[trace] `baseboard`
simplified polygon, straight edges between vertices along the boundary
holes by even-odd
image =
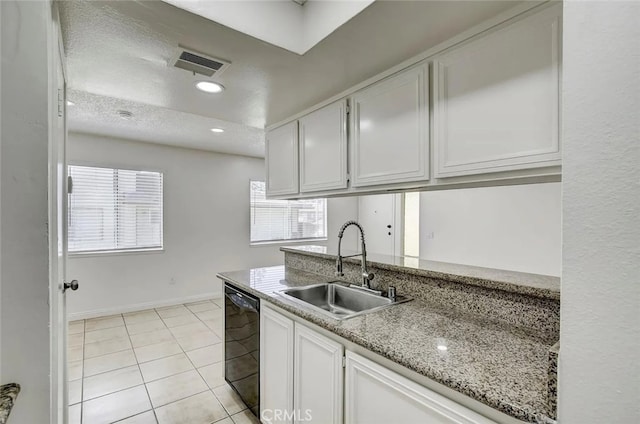
[[[148,309],[170,306],[186,303],[194,302],[211,299],[221,299],[221,292],[214,292],[204,294],[172,299],[164,301],[148,302],[129,305],[126,305],[110,308],[99,309],[88,311],[68,313],[67,316],[69,321],[80,320],[125,313]]]

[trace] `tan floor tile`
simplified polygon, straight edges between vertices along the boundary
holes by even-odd
[[[153,407],[156,408],[205,391],[209,390],[209,388],[196,369],[151,382],[146,384],[147,388]]]
[[[234,424],[260,424],[260,423],[257,417],[247,409],[243,411],[238,413],[231,416]]]
[[[140,364],[140,368],[145,382],[148,382],[180,373],[194,369],[192,364],[184,353]]]
[[[197,323],[201,321],[191,312],[187,312],[189,313],[163,319],[167,327],[171,328],[185,325],[193,323]]]
[[[83,359],[83,346],[76,346],[72,347],[68,347],[67,350],[67,362],[71,362],[80,361]]]
[[[157,424],[157,419],[156,421],[155,415],[153,411],[148,411],[141,414],[136,415],[132,417],[117,422],[116,424]]]
[[[106,372],[138,364],[132,348],[131,349],[121,351],[88,359],[84,362],[84,377],[87,377]]]
[[[205,320],[213,320],[222,319],[223,313],[222,309],[215,309],[213,310],[208,310],[200,312],[195,313],[198,318],[204,321]]]
[[[113,315],[86,320],[85,327],[85,331],[92,331],[116,327],[121,327],[125,325],[121,314],[116,314],[118,315]]]
[[[224,362],[219,362],[203,367],[197,369],[208,385],[212,389],[220,386],[226,383],[224,379]]]
[[[223,385],[212,389],[214,393],[229,415],[235,414],[247,408],[247,407],[239,396],[227,383]]]
[[[87,332],[85,332],[85,344],[97,342],[117,338],[129,337],[125,327],[112,327],[114,328],[109,328]]]
[[[225,410],[215,397],[212,392],[207,391],[179,401],[166,405],[155,410],[159,424],[209,424],[220,420],[227,417]]]
[[[209,320],[202,320],[208,328],[217,333],[218,334],[222,334],[222,333],[224,329],[224,319],[222,317],[218,318]]]
[[[209,301],[202,301],[204,302],[199,302],[187,304],[185,306],[191,310],[192,312],[196,313],[210,310],[219,309],[219,306]]]
[[[188,336],[182,337],[177,338],[177,341],[180,345],[185,351],[190,351],[199,348],[219,343],[221,342],[221,338],[211,331],[207,330],[199,333],[192,334]]]
[[[145,346],[134,349],[137,360],[140,364],[146,362],[174,355],[182,352],[182,349],[175,340],[172,340],[164,342]]]
[[[174,337],[168,329],[165,328],[163,329],[153,331],[130,336],[131,341],[134,348],[136,348],[168,341],[173,341]]]
[[[83,319],[78,321],[70,321],[68,324],[68,334],[74,334],[83,333],[84,331],[84,327],[85,323]]]
[[[67,346],[70,347],[82,346],[84,342],[84,333],[79,333],[75,334],[69,334],[67,340]]]
[[[83,405],[83,424],[107,424],[142,413],[151,409],[151,405],[145,387],[142,385],[136,387],[121,391],[105,396],[84,402]]]
[[[171,333],[177,338],[190,336],[190,335],[209,330],[204,323],[199,321],[193,323],[170,328]]]
[[[165,323],[160,319],[152,320],[139,323],[135,324],[127,324],[127,329],[130,335],[134,335],[149,332],[166,328]]]
[[[68,397],[69,405],[73,405],[81,402],[82,398],[82,380],[80,379],[78,380],[72,381],[68,383]]]
[[[223,351],[223,343],[217,343],[219,344],[212,345],[186,352],[187,355],[196,368],[198,368],[218,362],[222,361],[224,356]]]
[[[192,314],[190,310],[183,305],[176,305],[168,307],[160,308],[156,308],[156,311],[160,317],[164,319],[173,317],[187,314],[188,315]]]
[[[67,375],[68,373],[68,381],[72,381],[80,379],[83,377],[83,362],[84,361],[80,360],[78,361],[74,361],[68,362]]]
[[[83,391],[83,400],[91,399],[119,391],[139,385],[143,383],[142,376],[137,365],[120,369],[84,378]]]
[[[126,324],[129,325],[133,324],[137,324],[148,321],[160,319],[160,317],[155,310],[151,309],[150,310],[146,310],[127,313],[123,314],[124,319]]]
[[[75,404],[77,405],[70,406],[68,409],[68,424],[81,424],[81,404]]]
[[[218,298],[216,299],[212,299],[212,302],[218,306],[218,307],[223,308],[224,306],[224,299],[222,298]]]
[[[132,346],[130,341],[128,337],[121,337],[123,338],[118,338],[101,341],[93,343],[85,344],[85,350],[84,354],[85,360],[91,358],[108,354],[124,350],[130,349]]]
[[[223,419],[215,422],[214,424],[234,424],[233,419],[232,421],[231,417],[227,417]]]

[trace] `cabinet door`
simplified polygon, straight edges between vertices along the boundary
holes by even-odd
[[[347,188],[347,161],[346,100],[342,100],[311,113],[299,120],[300,176],[300,192],[312,192]]]
[[[267,422],[292,423],[293,399],[293,350],[294,322],[262,304],[260,316],[260,407],[261,419]]]
[[[428,65],[422,64],[392,76],[358,92],[352,98],[353,181],[351,185],[355,187],[429,180],[429,150]]]
[[[434,59],[434,154],[436,159],[434,176],[438,178],[540,167],[560,164],[559,117],[559,105],[561,22],[560,5],[545,10],[471,41]]]
[[[347,350],[346,358],[345,424],[365,424],[410,423],[433,424],[495,424],[494,422],[482,416],[367,359]]]
[[[342,366],[343,346],[296,322],[295,328],[294,382],[294,410],[300,415],[296,417],[299,422],[309,421],[326,424],[342,424],[343,388],[343,370]]]
[[[295,121],[275,129],[267,133],[265,150],[266,166],[266,190],[268,196],[277,195],[298,194],[298,123]]]

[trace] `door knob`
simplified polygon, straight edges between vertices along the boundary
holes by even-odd
[[[76,291],[79,287],[78,281],[77,280],[73,280],[70,282],[64,282],[63,288],[63,292],[66,292],[67,289],[72,289],[70,290]]]

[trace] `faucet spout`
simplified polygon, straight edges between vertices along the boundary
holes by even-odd
[[[358,222],[351,220],[342,225],[338,233],[338,256],[336,262],[336,276],[344,276],[343,271],[343,257],[341,254],[341,244],[344,232],[349,226],[355,226],[360,230],[361,248],[361,252],[362,260],[361,265],[362,281],[362,285],[364,288],[371,289],[371,281],[374,277],[373,273],[368,272],[366,260],[366,247],[364,231],[362,227]],[[358,256],[360,255],[350,255],[353,256]]]

